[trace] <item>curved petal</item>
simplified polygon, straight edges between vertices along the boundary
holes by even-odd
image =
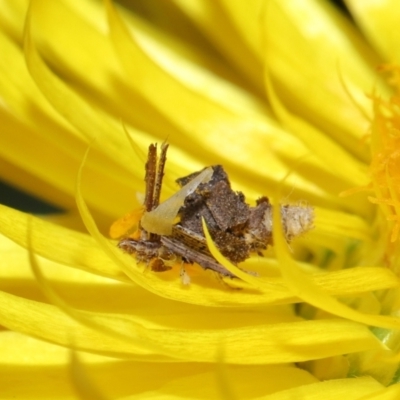
[[[309,321],[264,325],[233,329],[208,330],[204,329],[196,330],[149,329],[136,323],[129,316],[105,315],[98,313],[87,313],[93,320],[103,324],[109,324],[116,332],[132,338],[131,342],[86,327],[79,324],[59,311],[56,307],[28,300],[0,292],[0,323],[7,328],[69,347],[71,338],[78,349],[105,355],[144,360],[160,361],[174,358],[191,361],[213,362],[220,346],[224,346],[225,362],[237,364],[268,364],[296,362],[373,349],[382,349],[381,343],[362,325],[342,320],[329,320]]]
[[[266,400],[288,400],[292,399],[311,400],[322,398],[331,400],[335,400],[342,397],[350,400],[375,399],[379,399],[380,397],[374,397],[383,390],[384,390],[380,384],[370,377],[363,377],[361,378],[353,378],[333,380],[300,387],[276,393],[264,398]]]
[[[284,171],[283,160],[290,156],[294,160],[304,155],[304,148],[298,140],[278,128],[275,122],[264,113],[259,112],[255,107],[242,107],[240,111],[212,96],[207,88],[216,85],[211,83],[193,88],[182,81],[180,70],[185,71],[192,67],[177,59],[172,67],[165,66],[165,60],[154,50],[143,32],[138,27],[125,25],[112,6],[107,2],[108,15],[110,22],[110,35],[119,57],[129,76],[136,76],[133,87],[163,113],[180,129],[180,144],[186,150],[196,155],[202,148],[209,159],[225,160],[224,165],[233,165],[236,174],[240,173],[239,178],[244,182],[248,181],[248,172],[252,172],[255,185],[269,186],[272,179]],[[303,179],[297,177],[297,185],[299,189],[313,191]],[[194,81],[205,78],[198,72]],[[308,162],[315,166],[315,159]],[[170,142],[177,140],[173,135]],[[153,97],[154,90],[159,94]],[[182,137],[189,139],[182,142]],[[240,164],[241,171],[237,171]]]
[[[86,234],[80,233],[42,220],[38,218],[34,218],[29,215],[7,207],[0,205],[0,232],[23,247],[27,248],[28,219],[32,218],[31,228],[32,234],[32,248],[37,254],[61,264],[83,269],[89,272],[122,280],[126,280],[123,274],[96,245],[94,240]]]
[[[346,3],[350,9],[354,18],[370,41],[380,53],[383,59],[387,61],[400,62],[398,51],[400,36],[397,28],[400,15],[400,8],[398,3],[394,0],[368,0],[361,2],[354,0],[346,0]]]
[[[157,364],[157,373],[154,372],[155,363],[138,362],[127,360],[117,360],[81,352],[79,352],[79,360],[82,369],[87,371],[93,384],[106,395],[112,398],[122,398],[143,399],[155,397],[173,399],[190,398],[194,390],[198,398],[218,398],[221,388],[215,365],[211,364],[179,362]],[[58,346],[21,335],[14,332],[1,332],[1,340],[5,346],[0,355],[0,368],[2,379],[2,392],[5,397],[12,398],[53,397],[56,392],[58,399],[76,399],[67,374],[68,350]],[[222,364],[227,383],[234,394],[241,398],[258,399],[268,394],[294,387],[316,383],[317,379],[307,372],[290,365],[245,366]],[[265,380],[265,375],[269,377],[268,381]],[[24,385],[17,384],[22,380]],[[27,360],[26,354],[31,355]]]

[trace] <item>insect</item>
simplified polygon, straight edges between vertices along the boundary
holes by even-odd
[[[209,251],[203,231],[202,220],[204,218],[212,238],[221,253],[234,264],[244,261],[254,253],[262,255],[262,251],[273,244],[272,228],[273,208],[266,196],[258,198],[255,206],[251,206],[246,203],[244,194],[232,190],[228,176],[222,165],[215,165],[176,180],[181,190],[160,205],[160,198],[168,145],[163,142],[159,158],[157,154],[157,144],[150,144],[147,161],[145,167],[145,181],[146,187],[143,208],[120,219],[111,227],[111,237],[119,238],[118,247],[130,254],[134,254],[138,261],[147,264],[151,270],[158,272],[166,271],[179,261],[182,265],[181,273],[182,281],[187,284],[189,280],[183,267],[185,263],[195,263],[206,269],[213,270],[224,277],[236,277],[222,265],[216,261]],[[313,228],[314,211],[312,207],[299,205],[282,205],[281,210],[281,218],[287,242]],[[137,218],[137,223],[133,228],[127,229],[130,220]]]

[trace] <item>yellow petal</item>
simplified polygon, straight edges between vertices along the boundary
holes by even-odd
[[[296,362],[371,349],[379,349],[383,345],[364,327],[355,323],[339,320],[323,320],[264,325],[234,329],[218,330],[195,329],[183,330],[147,329],[133,321],[129,316],[116,316],[97,313],[86,313],[89,318],[118,332],[118,335],[110,336],[104,332],[90,329],[77,323],[59,311],[56,307],[28,300],[0,292],[0,323],[8,328],[66,346],[70,344],[71,335],[75,346],[79,349],[106,355],[129,357],[140,360],[163,360],[175,358],[192,361],[214,362],[219,346],[223,344],[225,351],[225,359],[227,363],[244,364],[255,364]],[[122,340],[120,335],[131,337],[132,341]]]
[[[117,195],[120,199],[125,199],[126,188],[132,185],[132,176],[126,172],[130,168],[136,177],[137,182],[141,182],[140,175],[140,170],[131,168],[132,162],[131,152],[119,121],[98,109],[91,106],[56,76],[45,64],[38,53],[31,36],[29,19],[28,19],[25,38],[25,53],[28,67],[37,84],[59,113],[78,129],[88,142],[97,139],[94,148],[94,158],[90,157],[89,161],[95,163],[99,176],[89,176],[88,183],[91,187],[88,193],[91,197],[91,202],[105,213],[109,212],[110,206]],[[103,187],[114,187],[112,194]],[[128,201],[124,207],[128,207]]]
[[[347,150],[367,160],[367,147],[362,148],[359,142],[366,130],[367,123],[352,104],[342,87],[337,70],[338,64],[358,102],[369,108],[368,102],[363,92],[370,91],[375,80],[374,66],[379,61],[351,24],[327,2],[319,2],[314,0],[277,2],[264,3],[260,1],[245,5],[239,0],[234,1],[222,0],[223,7],[231,18],[240,35],[262,64],[266,63],[272,68],[274,77],[276,76],[288,105],[297,114],[303,115]],[[330,52],[324,51],[328,45]]]
[[[363,396],[360,400],[393,400],[397,399],[400,395],[400,384],[396,384],[389,387],[385,388],[382,389],[373,394]]]
[[[154,374],[155,363],[150,363],[111,359],[80,352],[79,359],[81,366],[91,378],[91,382],[104,394],[112,398],[125,398],[140,399],[153,398],[180,399],[190,397],[194,390],[200,398],[218,398],[220,394],[219,384],[215,365],[198,363],[157,363],[158,374]],[[1,337],[4,348],[0,355],[2,394],[5,398],[41,399],[45,396],[52,399],[57,392],[57,399],[76,399],[67,374],[68,350],[51,344],[11,332],[1,332]],[[259,366],[231,366],[224,364],[225,375],[232,392],[241,398],[258,399],[268,394],[302,385],[308,385],[318,381],[306,371],[289,365]],[[136,377],[133,384],[131,376]],[[23,380],[24,385],[19,384]]]
[[[33,218],[31,227],[32,231],[32,247],[36,253],[44,257],[58,262],[61,264],[81,269],[104,276],[112,277],[121,280],[126,280],[120,269],[110,261],[108,257],[97,247],[94,240],[86,234],[81,233],[50,223],[44,221],[38,218]],[[0,232],[23,247],[27,247],[27,236],[28,222],[29,215],[7,207],[0,205]]]
[[[215,86],[216,82],[194,88],[188,87],[186,82],[180,81],[181,72],[193,67],[177,60],[172,67],[167,67],[156,51],[149,49],[148,40],[145,35],[136,25],[130,26],[131,30],[125,25],[112,6],[108,3],[107,9],[110,22],[110,35],[118,56],[129,76],[135,76],[134,87],[139,92],[179,128],[179,142],[181,147],[194,154],[198,154],[200,149],[204,150],[203,154],[208,154],[207,158],[215,163],[224,160],[225,166],[233,165],[242,182],[248,182],[248,171],[254,173],[254,184],[259,188],[269,186],[284,169],[282,161],[289,153],[291,158],[298,158],[304,155],[304,148],[297,139],[280,130],[271,118],[253,107],[244,107],[240,110],[234,109],[208,93],[207,87]],[[315,193],[318,189],[298,177],[296,182],[298,186]],[[172,143],[178,139],[176,134],[170,138]],[[182,142],[182,134],[189,139]],[[309,162],[315,165],[315,159]],[[153,96],[155,90],[159,95]],[[282,152],[282,157],[276,156]],[[240,171],[236,168],[240,164]],[[268,166],[264,163],[268,160]]]
[[[393,316],[365,314],[352,309],[330,296],[315,285],[305,273],[300,269],[295,261],[289,256],[286,240],[285,242],[280,221],[280,215],[278,211],[274,210],[274,232],[275,248],[278,260],[280,261],[282,271],[282,275],[290,289],[306,302],[311,304],[318,308],[329,312],[333,314],[369,325],[384,327],[391,329],[399,329],[400,325],[400,318]]]
[[[292,110],[304,115],[322,130],[330,134],[343,146],[353,153],[366,159],[368,149],[358,143],[366,129],[366,122],[350,102],[339,81],[338,64],[345,72],[346,81],[357,100],[364,108],[369,106],[363,92],[372,89],[372,84],[375,80],[373,67],[377,59],[357,32],[330,4],[313,1],[291,2],[270,2],[267,6],[263,2],[255,1],[245,5],[240,1],[222,1],[209,3],[195,0],[189,2],[174,0],[182,9],[232,62],[242,71],[258,90],[262,83],[263,65],[265,61],[265,50],[263,46],[267,44],[274,76],[279,79],[279,89],[283,88],[284,97],[289,103]],[[262,33],[265,13],[270,15],[266,27],[267,37]],[[329,54],[320,50],[330,47]]]
[[[74,387],[79,396],[80,400],[107,400],[108,397],[103,394],[100,389],[96,387],[92,380],[86,372],[85,368],[83,368],[81,364],[75,351],[71,351],[70,362],[70,370],[71,380]]]
[[[306,400],[318,400],[322,398],[329,400],[336,400],[339,398],[343,398],[351,400],[374,399],[375,393],[376,393],[383,389],[381,384],[369,377],[364,377],[360,378],[352,378],[333,380],[304,386],[276,393],[272,395],[264,397],[264,400],[289,400],[293,399]]]
[[[399,62],[398,48],[400,41],[400,36],[397,29],[400,12],[399,3],[395,0],[382,0],[378,1],[372,0],[366,0],[362,2],[355,0],[346,0],[346,3],[350,9],[356,21],[370,41],[377,49],[384,60],[389,61]]]
[[[9,108],[8,113],[2,108],[3,134],[3,144],[0,151],[1,155],[18,169],[28,171],[36,176],[36,180],[43,181],[41,185],[30,185],[31,189],[38,197],[47,198],[47,195],[53,195],[58,203],[64,206],[74,207],[72,199],[77,168],[81,157],[87,145],[83,141],[83,135],[76,130],[54,111],[43,96],[33,84],[17,46],[0,33],[0,47],[5,56],[0,63],[1,76],[4,81],[1,85],[3,98]],[[117,197],[121,203],[125,202],[121,210],[127,209],[131,205],[125,194],[127,187],[131,187],[135,182],[127,172],[128,167],[132,164],[133,157],[127,152],[127,160],[124,166],[113,168],[116,158],[112,161],[108,155],[102,155],[95,151],[88,163],[88,177],[87,184],[92,202],[106,214],[110,212],[109,204],[113,203]],[[13,169],[1,169],[5,179],[14,180],[22,186],[24,176],[13,174]],[[40,63],[40,59],[36,53],[35,61],[30,64],[33,69],[43,72],[46,68]],[[60,100],[60,95],[67,99],[66,93],[60,93],[54,86],[51,95]],[[124,135],[119,135],[123,140],[121,146],[129,150],[128,144]],[[109,191],[104,191],[104,185],[114,187],[112,198]],[[78,100],[78,104],[72,104],[74,115],[79,115],[74,111],[82,105]],[[89,122],[93,134],[93,119]],[[14,65],[17,70],[13,69],[11,74],[10,64]],[[42,82],[52,75],[48,73]],[[137,183],[142,181],[137,174]],[[42,89],[49,86],[47,81],[47,85],[43,84]],[[22,150],[24,157],[18,155]],[[25,137],[31,137],[28,142]],[[55,188],[47,190],[48,186]],[[86,109],[90,109],[85,102]]]

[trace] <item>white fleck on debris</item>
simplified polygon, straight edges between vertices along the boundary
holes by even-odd
[[[298,203],[300,204],[288,205],[284,205],[280,206],[281,212],[281,220],[286,240],[289,242],[293,239],[305,233],[314,228],[313,222],[314,220],[314,211],[313,207]],[[266,211],[263,218],[263,224],[266,230],[266,232],[272,235],[273,229],[273,207],[271,206]]]
[[[180,276],[182,285],[187,286],[191,283],[191,279],[189,275],[187,274],[186,269],[185,270],[183,263],[180,270]]]
[[[297,237],[310,230],[314,227],[313,223],[314,219],[314,211],[313,207],[305,205],[291,205],[287,206],[281,206],[281,212],[282,222],[286,238],[289,243],[294,237]]]

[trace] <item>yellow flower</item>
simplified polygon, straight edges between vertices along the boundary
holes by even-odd
[[[399,42],[396,33],[399,7],[394,1],[348,1],[348,6],[365,36],[327,1],[173,0],[169,2],[136,1],[125,8],[93,0],[74,1],[14,0],[0,4],[0,148],[1,178],[67,211],[61,216],[38,218],[0,205],[1,289],[0,293],[1,365],[0,392],[4,398],[161,399],[197,398],[250,399],[381,399],[398,398],[399,331],[398,229],[399,223],[398,162],[398,97],[390,98],[391,88],[374,69],[384,61],[395,61]],[[269,196],[275,204],[306,201],[315,208],[315,229],[287,246],[275,211],[274,244],[262,257],[252,257],[240,266],[258,272],[259,276],[245,274],[222,258],[210,242],[211,251],[226,267],[243,279],[220,278],[196,265],[188,266],[191,284],[184,288],[176,268],[159,274],[145,269],[107,237],[109,226],[121,216],[140,207],[147,145],[167,139],[170,147],[162,196],[164,200],[177,191],[174,180],[209,165],[223,164],[235,190],[243,191],[252,204],[261,195]],[[343,198],[338,194],[359,187],[374,190],[370,196],[364,190]]]

